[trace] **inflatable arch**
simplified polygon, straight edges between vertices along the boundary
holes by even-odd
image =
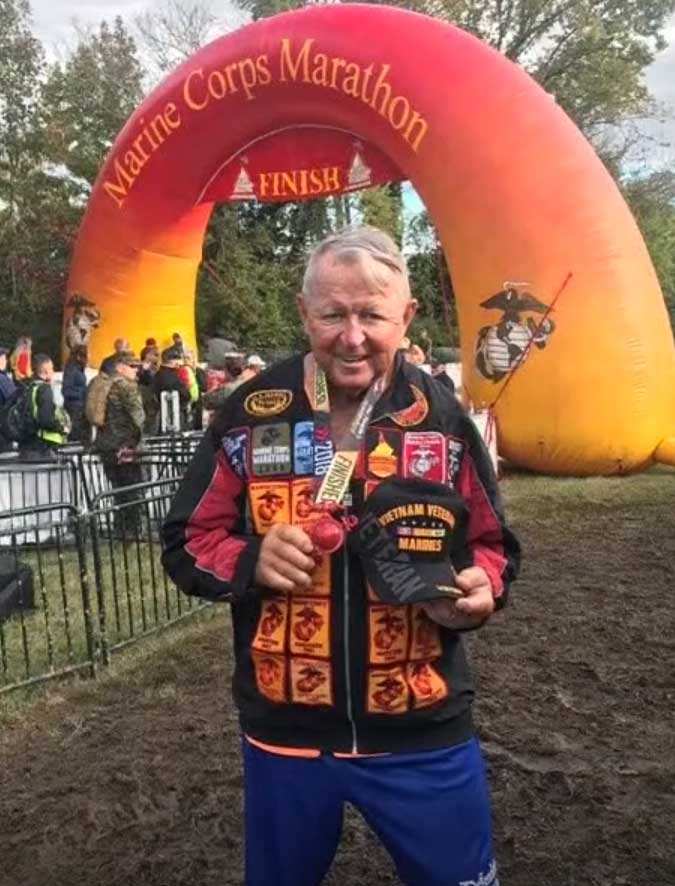
[[[641,236],[614,183],[587,142],[551,98],[517,66],[463,31],[416,14],[381,6],[333,5],[309,8],[260,21],[213,42],[172,73],[130,118],[114,145],[96,183],[77,241],[68,289],[65,334],[70,341],[95,326],[89,350],[95,363],[105,355],[115,337],[124,333],[138,349],[147,335],[169,336],[175,329],[194,342],[194,291],[205,228],[215,201],[230,199],[297,199],[343,192],[379,181],[406,178],[413,182],[433,217],[450,263],[458,302],[465,384],[475,405],[495,405],[501,450],[512,462],[535,471],[564,474],[608,474],[640,469],[656,459],[675,465],[675,349],[661,292]]]

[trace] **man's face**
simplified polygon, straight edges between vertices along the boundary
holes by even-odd
[[[377,377],[387,374],[391,369],[402,338],[417,309],[417,302],[402,295],[402,281],[398,274],[383,267],[386,283],[382,291],[375,292],[368,290],[360,266],[338,264],[329,253],[322,258],[316,280],[315,292],[307,298],[299,297],[299,308],[315,359],[324,370],[333,387],[352,396],[357,396],[365,391]]]
[[[0,354],[0,372],[4,372],[6,370],[7,366],[7,356],[6,354],[2,354],[1,356]]]
[[[124,378],[130,381],[136,380],[138,370],[136,366],[134,366],[124,363],[119,363],[117,366],[117,372]]]
[[[54,373],[54,367],[52,361],[45,361],[40,368],[39,373],[39,377],[45,381],[50,383],[53,379]]]

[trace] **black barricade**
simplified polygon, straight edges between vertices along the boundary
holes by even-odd
[[[161,565],[160,527],[179,482],[200,439],[195,435],[183,435],[178,439],[153,440],[133,457],[145,481],[134,485],[112,489],[98,458],[71,446],[58,462],[45,464],[22,463],[15,459],[0,469],[0,692],[79,670],[94,677],[99,666],[109,664],[111,652],[196,612],[204,605],[182,595],[168,578]],[[3,468],[5,484],[2,498]]]

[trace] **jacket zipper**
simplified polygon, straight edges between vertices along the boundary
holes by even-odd
[[[356,725],[353,718],[353,708],[350,663],[350,653],[349,649],[350,641],[349,623],[350,609],[349,575],[348,552],[343,549],[344,564],[343,573],[343,623],[344,645],[345,675],[346,698],[347,716],[350,722],[352,737],[352,744],[351,753],[358,754]]]

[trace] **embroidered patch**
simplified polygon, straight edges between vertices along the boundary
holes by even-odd
[[[330,662],[303,658],[293,657],[290,664],[291,678],[291,693],[292,701],[299,704],[312,705],[333,705],[332,674]]]
[[[443,699],[448,697],[448,686],[443,678],[428,661],[409,663],[406,667],[406,678],[412,694],[412,705],[414,709],[426,707],[434,704]]]
[[[250,509],[256,531],[259,535],[264,535],[273,523],[290,523],[290,491],[288,482],[253,481],[249,485]]]
[[[427,417],[429,410],[428,400],[422,391],[416,386],[411,384],[411,388],[416,401],[410,406],[404,409],[394,413],[390,417],[395,423],[402,427],[413,427],[422,423]]]
[[[315,485],[313,479],[305,479],[295,480],[291,482],[291,495],[292,509],[291,520],[292,524],[309,530],[319,517],[319,513],[314,509],[314,489]]]
[[[448,486],[452,489],[456,488],[458,478],[461,466],[462,457],[464,450],[464,442],[452,436],[446,436],[447,446],[448,474],[447,480]]]
[[[284,596],[263,600],[256,635],[252,643],[252,648],[261,652],[278,652],[283,653],[285,649],[286,629],[288,617],[288,601]]]
[[[398,472],[398,464],[401,447],[400,432],[396,431],[387,431],[383,429],[373,428],[366,433],[366,463],[368,475],[381,479],[394,475]]]
[[[248,428],[239,428],[232,430],[223,436],[222,441],[223,450],[228,461],[232,469],[240,479],[247,480],[248,470],[249,432]]]
[[[370,663],[380,665],[403,661],[406,657],[409,636],[408,611],[407,607],[398,607],[379,604],[369,606]]]
[[[435,432],[406,432],[404,436],[403,449],[403,477],[408,478],[416,478],[444,483],[447,475],[445,439],[442,434]]]
[[[318,476],[323,476],[328,470],[330,466],[334,452],[334,448],[328,427],[315,427],[314,434],[314,473]]]
[[[256,683],[259,692],[273,702],[281,703],[286,702],[286,661],[284,657],[262,653],[253,652],[251,653],[255,671]]]
[[[256,476],[266,476],[283,474],[287,475],[291,473],[292,468],[291,461],[290,426],[287,422],[254,427],[252,434],[251,455],[251,466],[252,474]]]
[[[439,627],[426,613],[420,605],[412,605],[411,610],[412,632],[409,659],[413,661],[427,660],[439,657],[442,653],[442,647]]]
[[[290,652],[295,655],[308,655],[326,659],[330,656],[330,601],[325,599],[316,599],[293,596],[290,601],[291,609],[290,634]]]
[[[368,673],[367,708],[369,713],[390,714],[398,714],[406,711],[408,706],[409,690],[402,667],[397,667],[390,669],[371,669]]]
[[[295,424],[293,434],[293,448],[294,470],[295,475],[301,476],[314,474],[314,422],[310,421],[303,421]]]
[[[289,390],[274,389],[270,390],[262,390],[249,394],[244,401],[244,409],[249,414],[258,417],[266,417],[278,415],[285,411],[291,403],[293,398],[293,393]]]

